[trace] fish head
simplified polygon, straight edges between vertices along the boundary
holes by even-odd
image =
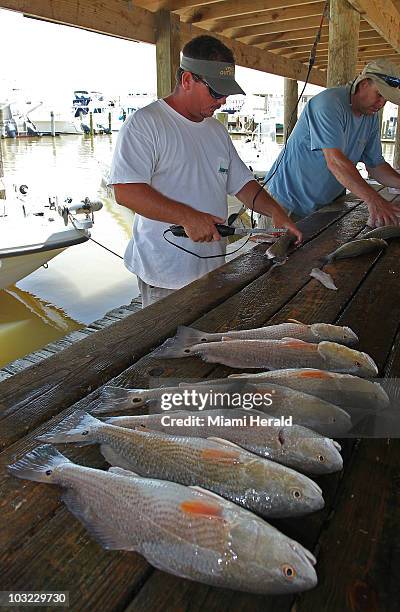
[[[340,445],[331,439],[320,435],[306,428],[298,427],[287,428],[289,431],[285,438],[291,435],[294,437],[293,443],[298,461],[296,468],[307,473],[314,474],[324,474],[333,473],[339,471],[343,468],[343,461],[340,452]]]
[[[289,538],[263,520],[249,514],[249,518],[245,521],[235,521],[230,530],[232,548],[235,552],[238,562],[238,583],[246,584],[248,590],[253,590],[259,593],[270,593],[274,594],[299,592],[313,588],[317,583],[317,577],[314,567],[316,560],[314,556],[300,544]]]
[[[329,341],[347,345],[352,345],[358,343],[358,338],[351,328],[322,323],[315,323],[310,326],[312,334],[320,341]]]
[[[363,377],[375,377],[378,373],[378,369],[372,358],[366,353],[355,350],[337,343],[323,341],[318,344],[318,351],[325,362],[327,369],[339,372],[345,372],[357,375]]]
[[[247,491],[242,501],[244,506],[250,500],[257,505],[260,510],[268,509],[268,517],[285,517],[302,515],[319,510],[324,507],[324,502],[321,489],[314,481],[290,468],[279,464],[274,464],[273,469],[268,461],[255,459],[248,463],[246,472],[256,487]]]
[[[283,493],[282,497],[285,506],[287,504],[290,509],[290,516],[306,514],[317,511],[324,507],[324,501],[321,488],[311,479],[287,467],[283,483]]]
[[[106,387],[102,393],[101,400],[92,410],[92,414],[106,414],[112,412],[119,412],[135,408],[141,408],[147,405],[149,393],[147,389],[128,389],[116,387]]]

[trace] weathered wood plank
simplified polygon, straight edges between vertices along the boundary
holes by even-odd
[[[360,15],[346,0],[331,0],[330,5],[329,36],[329,49],[327,83],[327,87],[335,87],[344,85],[355,77],[358,50]]]
[[[157,30],[156,55],[157,79],[157,97],[162,98],[167,96],[174,90],[176,82],[175,78],[177,69],[180,63],[180,32],[179,17],[165,10],[161,10],[156,14]]]
[[[0,7],[20,12],[30,16],[57,23],[78,27],[92,31],[132,40],[138,40],[154,44],[156,40],[155,33],[155,17],[151,12],[119,0],[98,0],[94,2],[81,2],[77,0],[58,0],[54,2],[50,0],[43,0],[36,2],[29,0],[0,0]]]
[[[378,33],[399,53],[400,51],[400,16],[399,12],[391,0],[375,0],[372,2],[369,0],[349,0],[349,2]]]
[[[53,356],[45,363],[40,363],[1,383],[0,390],[0,418],[1,422],[0,447],[9,444],[31,429],[102,384],[151,350],[165,338],[174,334],[177,324],[189,324],[237,292],[269,269],[271,264],[263,255],[264,246],[259,247],[186,287],[177,294],[169,296],[162,304],[155,304],[114,325],[87,338],[80,343],[67,348],[63,353]],[[305,241],[310,240],[357,205],[357,200],[348,197],[343,207],[317,214],[300,223],[305,229]],[[298,282],[291,290],[294,294],[299,288]],[[154,320],[158,322],[157,326],[152,325]]]

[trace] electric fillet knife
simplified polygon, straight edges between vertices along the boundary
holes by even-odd
[[[282,228],[274,228],[262,229],[258,228],[254,229],[246,228],[238,228],[225,225],[221,224],[216,224],[215,226],[222,237],[234,235],[241,235],[258,234],[273,235],[286,234],[288,229]],[[173,225],[169,228],[173,235],[179,237],[188,237],[182,225]]]

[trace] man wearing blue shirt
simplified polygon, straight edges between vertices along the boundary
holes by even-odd
[[[396,104],[400,103],[400,70],[386,59],[378,59],[367,64],[362,72],[349,86],[330,88],[313,97],[305,108],[288,140],[285,154],[281,153],[266,176],[268,192],[294,217],[304,217],[339,197],[345,188],[366,202],[370,213],[369,226],[400,225],[400,205],[390,203],[380,196],[361,176],[356,168],[358,162],[364,162],[371,178],[386,186],[400,188],[400,175],[383,159],[380,138],[378,112],[388,100]]]

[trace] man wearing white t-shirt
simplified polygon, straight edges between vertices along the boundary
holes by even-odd
[[[296,235],[297,241],[301,241],[301,234],[282,208],[259,186],[250,171],[240,159],[225,128],[211,115],[225,103],[228,94],[243,93],[234,76],[234,60],[232,52],[216,38],[209,36],[201,36],[192,40],[184,47],[175,90],[170,95],[136,111],[124,124],[120,132],[113,159],[110,182],[113,186],[117,202],[135,212],[133,236],[127,247],[124,258],[126,267],[137,275],[144,307],[193,281],[224,263],[225,245],[214,223],[224,223],[227,216],[227,194],[235,195],[247,207],[252,208],[255,195],[254,210],[273,217],[276,225],[287,229]],[[163,234],[171,224],[182,225],[189,239],[172,236],[174,243],[191,251],[199,256],[183,252],[165,240]]]

